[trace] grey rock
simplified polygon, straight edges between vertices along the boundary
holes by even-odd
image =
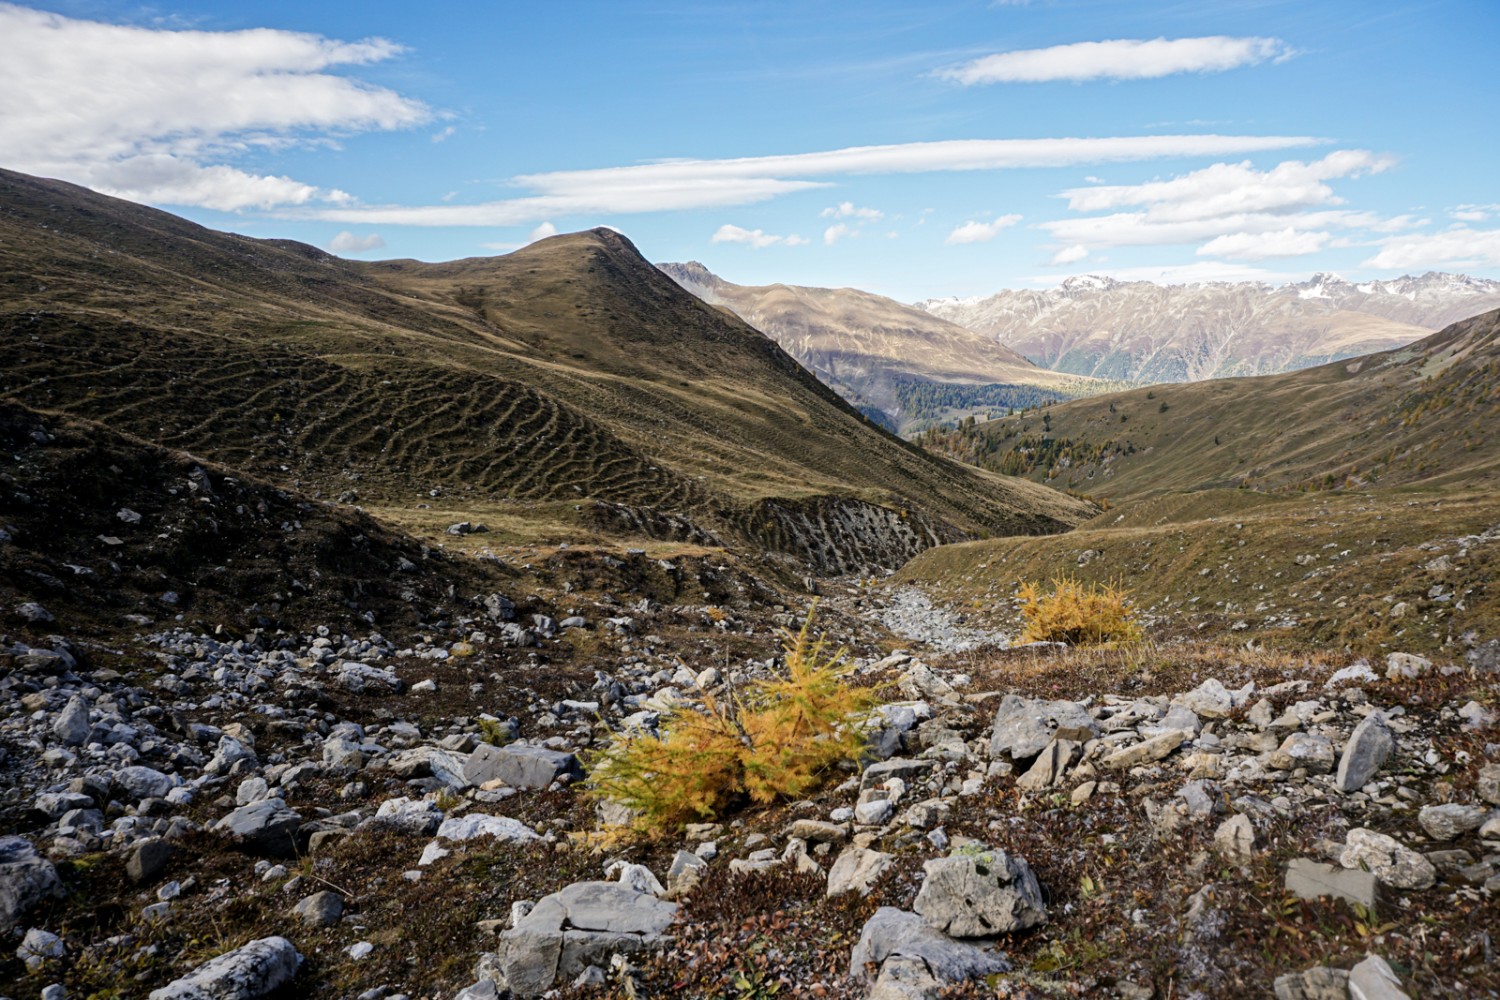
[[[456,841],[470,840],[479,837],[489,837],[508,842],[522,842],[539,839],[538,834],[523,823],[510,817],[472,813],[458,817],[451,817],[443,821],[436,831],[438,837]]]
[[[16,950],[15,955],[23,961],[29,971],[36,972],[49,960],[61,958],[65,953],[64,943],[59,936],[40,928],[31,928],[26,933],[21,944]]]
[[[891,907],[880,907],[866,924],[851,954],[850,976],[862,980],[867,978],[869,965],[882,966],[891,958],[906,958],[921,961],[933,976],[945,982],[960,982],[1009,971],[1011,966],[1004,956],[973,943],[956,941],[937,930],[919,915]]]
[[[1160,760],[1178,748],[1186,738],[1187,734],[1181,730],[1172,730],[1109,754],[1100,762],[1104,767],[1114,769],[1123,769]]]
[[[887,870],[894,859],[893,855],[865,848],[852,846],[845,849],[835,860],[828,873],[826,893],[829,898],[849,892],[857,892],[860,896],[868,895],[874,882]]]
[[[573,979],[589,966],[607,964],[612,953],[630,953],[660,946],[668,940],[663,934],[676,916],[677,905],[612,882],[578,882],[539,901],[513,928],[502,933],[499,959],[508,987],[516,997],[540,997],[558,978]]]
[[[1449,841],[1454,840],[1466,833],[1479,828],[1485,821],[1489,812],[1480,806],[1454,803],[1421,807],[1418,816],[1418,822],[1430,837],[1439,841]]]
[[[560,930],[565,927],[622,934],[662,934],[675,918],[678,905],[614,882],[592,881],[571,884],[558,892],[543,898],[518,926],[536,929]]]
[[[1254,683],[1238,690],[1227,689],[1218,679],[1210,678],[1194,690],[1180,695],[1174,699],[1173,704],[1184,706],[1199,716],[1212,719],[1226,718],[1232,711],[1246,704],[1254,690]]]
[[[308,926],[321,927],[332,925],[342,917],[345,907],[344,898],[336,892],[324,890],[315,893],[299,901],[293,908],[292,913]]]
[[[1385,763],[1395,747],[1395,739],[1382,712],[1372,712],[1354,729],[1339,761],[1335,782],[1336,789],[1346,794],[1356,791],[1363,787]]]
[[[888,822],[894,813],[895,808],[889,800],[882,798],[859,803],[854,808],[855,821],[860,824],[876,826],[883,825]]]
[[[910,782],[927,774],[934,768],[935,762],[931,760],[915,760],[899,758],[894,758],[869,765],[861,775],[860,784],[862,789],[880,786],[892,778],[899,778],[906,782]]]
[[[976,850],[971,846],[945,858],[929,859],[924,865],[925,877],[912,908],[938,930],[953,937],[987,937],[1031,928],[1046,920],[1046,910],[1040,887],[1028,863],[1020,857],[1012,857],[1002,850]]]
[[[1436,869],[1425,857],[1401,844],[1393,838],[1365,828],[1352,828],[1346,836],[1346,845],[1338,859],[1344,868],[1370,872],[1383,884],[1399,889],[1420,890],[1431,887],[1436,882]]]
[[[926,963],[919,959],[902,956],[897,956],[888,959],[880,968],[879,974],[867,995],[865,1000],[935,1000],[940,995],[943,984],[930,972]]]
[[[174,848],[162,838],[150,838],[139,842],[134,846],[126,863],[126,873],[132,882],[139,884],[152,881],[165,870],[174,853]]]
[[[150,1000],[256,1000],[278,989],[293,978],[301,964],[302,958],[290,941],[283,937],[275,936],[256,940],[210,960],[187,976],[151,993]]]
[[[443,820],[443,813],[432,801],[416,800],[403,796],[380,803],[374,816],[359,824],[360,829],[371,828],[392,829],[416,836],[423,836],[433,833]]]
[[[455,995],[454,1000],[498,1000],[501,994],[497,985],[492,979],[484,978],[465,988]]]
[[[1220,824],[1214,835],[1215,850],[1226,860],[1237,863],[1247,862],[1253,858],[1255,834],[1253,826],[1247,815],[1237,813]]]
[[[1488,764],[1480,769],[1476,788],[1476,792],[1480,799],[1492,805],[1500,805],[1500,764]]]
[[[1054,739],[1037,756],[1031,767],[1016,782],[1018,788],[1036,791],[1055,786],[1062,780],[1079,749],[1078,744],[1068,740]]]
[[[1275,997],[1279,1000],[1348,1000],[1348,973],[1342,970],[1323,966],[1316,966],[1300,973],[1292,973],[1280,976],[1274,982]]]
[[[467,758],[444,749],[433,747],[418,747],[398,752],[385,762],[386,769],[394,776],[402,780],[430,777],[436,778],[449,788],[457,790],[468,787],[469,782],[463,774]]]
[[[1341,899],[1371,908],[1377,905],[1379,898],[1377,877],[1371,872],[1341,868],[1300,857],[1290,862],[1285,875],[1285,889],[1302,899],[1314,899],[1327,896]]]
[[[46,899],[59,897],[63,894],[62,884],[52,863],[38,855],[30,842],[24,838],[16,836],[0,837],[0,935],[9,934],[32,907]]]
[[[17,614],[25,620],[34,624],[45,624],[54,621],[54,616],[43,606],[35,602],[23,602],[15,607]]]
[[[56,819],[73,810],[86,810],[94,808],[94,801],[90,796],[75,792],[66,791],[60,792],[45,793],[38,795],[32,808],[52,819]]]
[[[676,895],[685,892],[697,885],[708,866],[708,862],[694,853],[684,850],[679,850],[674,857],[667,874],[668,889]]]
[[[545,788],[562,775],[581,773],[576,756],[566,752],[537,747],[514,745],[499,747],[481,743],[471,754],[463,769],[463,778],[473,785],[481,785],[495,780],[516,788]]]
[[[1332,771],[1335,763],[1335,754],[1331,741],[1322,735],[1297,732],[1288,735],[1279,748],[1271,754],[1269,763],[1272,768],[1287,770],[1305,768],[1309,773],[1322,774]]]
[[[1384,959],[1372,954],[1357,964],[1349,973],[1348,986],[1350,1000],[1409,1000],[1408,994],[1401,989],[1400,980]]]
[[[135,803],[148,798],[163,798],[180,783],[174,777],[152,768],[140,765],[134,765],[122,768],[115,772],[113,781],[116,788]]]
[[[997,709],[991,731],[990,744],[991,758],[1008,754],[1012,760],[1027,760],[1037,756],[1055,737],[1081,742],[1098,735],[1098,727],[1086,709],[1074,702],[1029,700],[1016,695],[1006,695]]]
[[[53,724],[52,730],[57,739],[66,746],[79,746],[85,742],[90,732],[89,714],[91,706],[89,700],[81,694],[75,694],[69,700]]]
[[[1406,653],[1398,652],[1387,655],[1386,679],[1410,679],[1424,676],[1432,669],[1432,661],[1423,657]]]
[[[245,760],[251,768],[258,764],[254,749],[231,736],[225,735],[220,738],[215,754],[204,767],[204,773],[211,775],[229,775],[234,769],[236,765]]]
[[[238,808],[215,822],[210,829],[228,838],[238,846],[249,851],[277,856],[290,856],[296,852],[296,836],[301,823],[300,815],[288,808],[284,800],[277,798],[270,798]]]

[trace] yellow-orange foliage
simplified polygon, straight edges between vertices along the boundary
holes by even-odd
[[[729,703],[705,696],[703,709],[689,708],[668,713],[660,721],[660,734],[622,734],[589,759],[591,795],[630,808],[636,829],[652,835],[694,820],[712,818],[743,796],[760,805],[808,791],[836,762],[857,757],[865,743],[856,721],[874,704],[870,692],[847,686],[844,649],[828,655],[823,640],[811,638],[811,613],[798,634],[784,632],[785,668],[783,676],[755,681]]]
[[[1070,578],[1054,579],[1052,592],[1044,594],[1036,582],[1028,582],[1020,588],[1021,609],[1025,624],[1021,639],[1027,642],[1064,642],[1074,645],[1099,645],[1137,641],[1143,634],[1124,591],[1113,585],[1085,584]]]

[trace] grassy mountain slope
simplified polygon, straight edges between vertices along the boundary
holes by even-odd
[[[980,425],[968,441],[951,443],[989,466],[1118,501],[1159,491],[1229,486],[1279,490],[1379,484],[1462,485],[1500,474],[1500,439],[1492,432],[1500,416],[1500,314],[1499,310],[1465,320],[1407,347],[1292,373],[1162,386],[1070,402]]]
[[[304,245],[217,233],[169,215],[64,184],[4,171],[0,176],[0,325],[8,346],[0,393],[38,410],[67,412],[321,496],[411,513],[428,504],[538,516],[573,510],[625,532],[754,542],[834,572],[899,562],[924,546],[970,534],[1060,530],[1088,514],[1086,506],[1047,489],[979,474],[923,453],[872,426],[755,330],[692,297],[646,262],[623,237],[606,229],[554,238],[510,255],[439,264],[346,262]]]
[[[864,291],[784,285],[743,286],[728,282],[695,262],[659,264],[660,269],[708,303],[724,306],[762,332],[848,400],[904,434],[967,415],[1103,391],[1107,386],[1092,379],[1062,374],[1039,367],[998,342],[908,305]]]

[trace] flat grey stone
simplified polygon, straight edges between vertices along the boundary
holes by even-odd
[[[852,950],[850,976],[860,980],[867,978],[867,967],[872,964],[879,966],[892,958],[908,958],[922,961],[933,976],[945,982],[960,982],[1009,971],[1011,966],[1003,955],[972,943],[956,941],[934,928],[919,915],[891,907],[880,907],[864,926],[859,941]]]
[[[304,924],[314,927],[322,927],[332,925],[342,917],[345,907],[344,898],[337,893],[325,890],[315,893],[301,900],[293,908],[293,914],[301,918]]]
[[[1417,821],[1428,835],[1439,841],[1451,841],[1483,825],[1488,815],[1488,810],[1474,805],[1452,803],[1421,807]]]
[[[1279,977],[1274,981],[1274,989],[1277,1000],[1348,1000],[1348,985],[1349,974],[1345,971],[1324,966],[1316,966],[1303,972],[1287,974]]]
[[[492,837],[502,841],[521,842],[539,839],[538,834],[523,823],[510,817],[471,813],[463,816],[446,818],[437,829],[437,837],[458,841],[468,840],[480,837]]]
[[[1075,702],[1030,700],[1013,694],[1005,696],[996,711],[991,731],[990,754],[993,759],[1007,754],[1015,761],[1028,760],[1036,756],[1056,737],[1081,742],[1098,735],[1098,727],[1088,711]]]
[[[896,777],[908,782],[931,771],[937,762],[930,760],[915,760],[900,758],[893,758],[870,765],[864,770],[860,780],[861,788],[869,788],[879,786],[891,778]]]
[[[127,876],[136,884],[152,881],[165,869],[174,853],[173,847],[162,838],[150,838],[137,843],[134,847],[126,863]]]
[[[276,990],[294,977],[303,958],[285,937],[276,936],[257,940],[212,959],[188,975],[150,994],[150,1000],[255,1000]]]
[[[1337,898],[1371,908],[1378,904],[1378,880],[1372,872],[1341,868],[1300,857],[1290,862],[1285,875],[1285,886],[1287,891],[1308,900],[1324,897]]]
[[[247,850],[279,856],[289,856],[295,853],[297,832],[301,824],[301,816],[288,808],[283,799],[271,798],[240,807],[215,822],[211,828],[215,832],[227,837],[237,845]]]
[[[481,743],[471,754],[463,768],[463,778],[471,784],[480,785],[495,781],[517,788],[545,788],[562,775],[580,773],[580,768],[576,756],[570,753],[538,747],[515,745],[500,747]]]

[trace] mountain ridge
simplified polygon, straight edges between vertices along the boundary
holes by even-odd
[[[935,419],[952,419],[974,409],[984,411],[1040,403],[1100,389],[1089,380],[1047,371],[993,340],[899,302],[854,288],[827,289],[778,283],[764,286],[744,286],[727,281],[698,262],[657,264],[661,270],[702,300],[728,309],[776,343],[846,399],[903,433],[911,433]],[[937,408],[922,397],[939,395],[958,405]]]
[[[1139,382],[1177,382],[1288,371],[1403,346],[1451,323],[1500,306],[1500,282],[1429,271],[1426,275],[1355,284],[1327,274],[1277,288],[1261,282],[1202,282],[1170,286],[1091,275],[1072,276],[1050,290],[1008,290],[968,299],[928,299],[916,306],[994,338],[1038,363],[1060,371]]]

